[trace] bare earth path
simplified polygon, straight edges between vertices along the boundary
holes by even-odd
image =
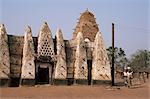
[[[150,99],[150,85],[148,81],[147,83],[139,86],[135,86],[131,88],[121,87],[112,87],[100,85],[101,86],[44,86],[32,87],[28,87],[8,88],[0,88],[0,99]]]

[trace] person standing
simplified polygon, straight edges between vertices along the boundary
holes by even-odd
[[[127,75],[128,87],[131,87],[132,83],[132,82],[133,74],[132,76],[133,72],[130,70],[132,69],[128,69]]]
[[[128,73],[127,75],[128,69],[127,71],[126,67],[123,73],[124,83],[126,87],[128,84],[128,80],[127,79]]]
[[[125,68],[123,75],[124,77],[124,82],[125,86],[130,87],[132,84],[131,79],[133,78],[132,73],[134,72],[132,72],[130,67],[129,67]]]

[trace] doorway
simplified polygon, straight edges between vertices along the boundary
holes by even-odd
[[[88,70],[88,85],[91,85],[91,81],[92,73],[92,60],[87,60]]]
[[[39,65],[38,69],[37,80],[37,84],[49,84],[49,68],[48,67],[46,68],[41,68]]]

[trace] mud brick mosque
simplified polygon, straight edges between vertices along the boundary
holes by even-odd
[[[106,83],[111,83],[111,76],[110,65],[107,53],[102,35],[99,29],[95,18],[93,14],[87,10],[82,13],[76,26],[74,30],[72,40],[63,40],[63,34],[61,29],[57,29],[55,38],[52,38],[52,34],[49,27],[47,22],[44,22],[40,29],[37,37],[32,37],[32,32],[31,27],[28,26],[26,27],[24,36],[8,35],[4,24],[0,25],[0,86],[15,86],[13,87],[22,86],[32,86],[40,84],[63,85],[75,85],[79,84],[88,85],[92,85]]]

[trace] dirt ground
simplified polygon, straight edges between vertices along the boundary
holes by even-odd
[[[0,88],[0,99],[150,99],[150,80],[147,80],[147,82],[143,84],[139,85],[131,86],[133,87],[129,88],[122,86],[118,86],[112,87],[104,85],[94,86],[57,86],[52,86],[48,85],[32,87],[26,87],[6,88]]]

